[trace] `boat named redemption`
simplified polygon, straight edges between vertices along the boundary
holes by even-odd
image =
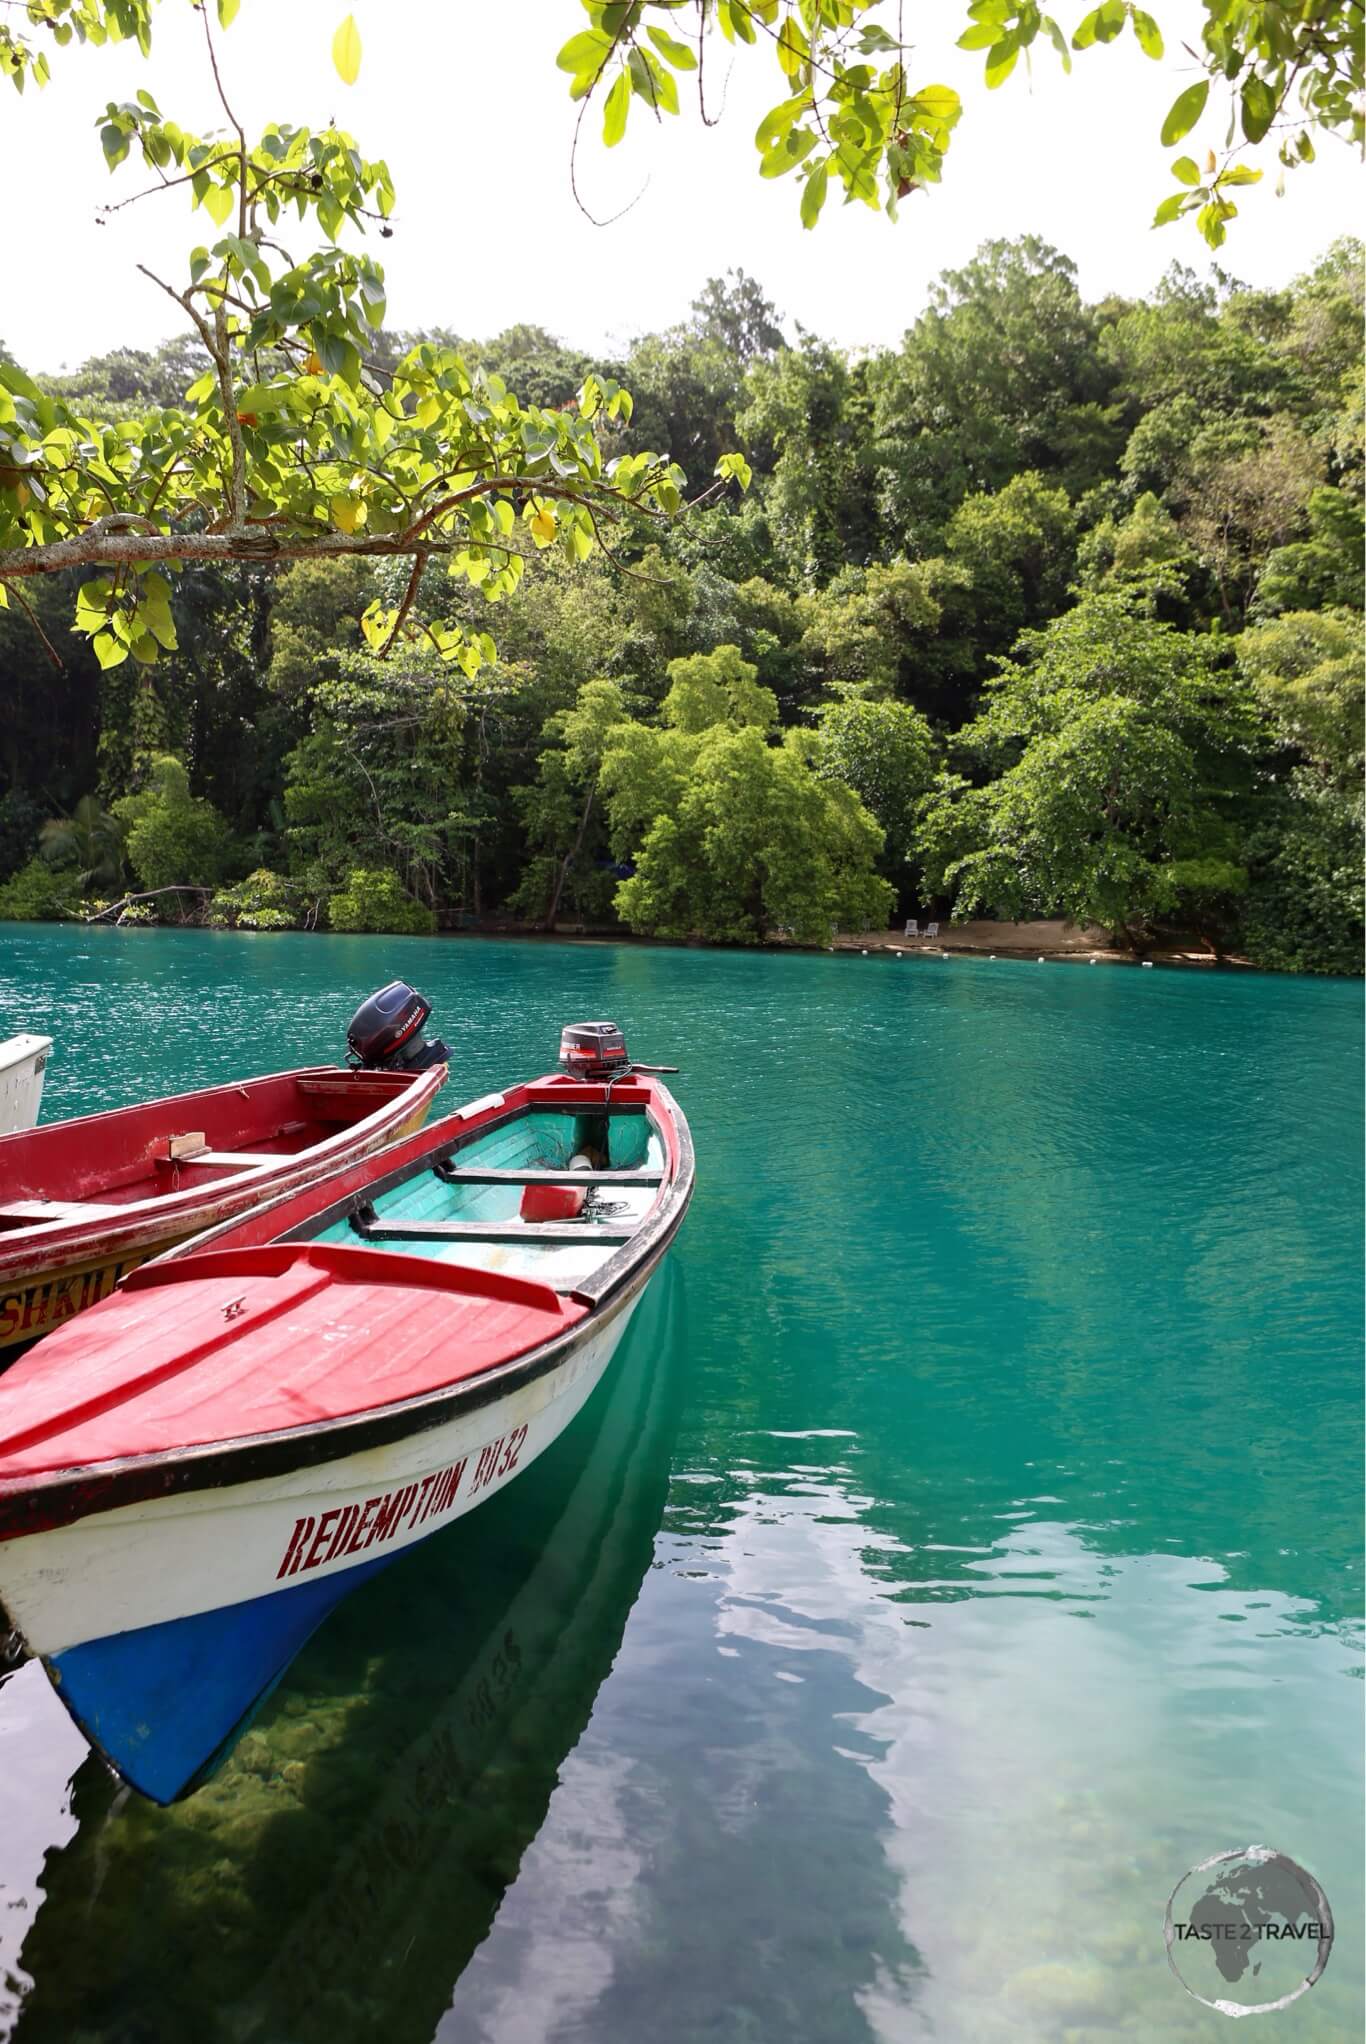
[[[0,1607],[92,1744],[144,1795],[168,1803],[203,1781],[309,1634],[357,1583],[506,1485],[564,1430],[599,1381],[686,1212],[694,1180],[687,1121],[653,1069],[630,1065],[619,1031],[601,1023],[565,1030],[561,1072],[490,1095],[378,1156],[355,1161],[134,1271],[115,1294],[41,1342],[0,1379]]]

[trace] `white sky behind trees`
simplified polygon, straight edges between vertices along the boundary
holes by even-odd
[[[1175,188],[1157,132],[1172,98],[1196,73],[1178,43],[1196,37],[1201,10],[1189,0],[1151,0],[1169,49],[1160,65],[1143,58],[1131,38],[1078,55],[1070,81],[1047,46],[992,95],[981,84],[982,57],[952,48],[966,18],[965,0],[918,0],[905,17],[920,39],[911,79],[952,84],[966,101],[941,188],[904,201],[899,225],[831,196],[814,232],[799,227],[796,180],[760,181],[752,132],[781,85],[768,53],[741,51],[728,82],[720,128],[703,130],[682,77],[683,115],[657,129],[636,100],[625,142],[605,152],[595,105],[586,117],[579,155],[579,193],[601,218],[637,201],[615,225],[597,229],[575,207],[568,177],[574,109],[554,53],[585,22],[573,0],[247,0],[219,49],[229,95],[249,133],[271,118],[348,127],[367,155],[387,157],[399,192],[394,238],[374,246],[388,270],[390,326],[438,325],[483,338],[518,320],[538,323],[584,350],[606,349],[680,319],[705,278],[737,265],[755,276],[786,317],[850,347],[895,342],[921,310],[937,272],[966,262],[983,239],[1035,233],[1073,257],[1085,296],[1148,291],[1173,259],[1204,270],[1210,255],[1188,223],[1150,230],[1155,203]],[[133,268],[137,261],[179,281],[189,248],[216,232],[182,190],[154,197],[97,226],[96,205],[140,190],[149,180],[133,160],[109,176],[94,127],[103,103],[149,88],[166,115],[200,131],[221,125],[196,15],[180,0],[159,7],[150,64],[131,48],[54,50],[49,87],[0,97],[0,174],[10,195],[11,284],[0,307],[0,340],[30,370],[55,371],[122,344],[150,348],[175,329],[167,302]],[[1337,235],[1359,231],[1362,169],[1348,147],[1323,141],[1318,163],[1293,175],[1278,201],[1272,152],[1262,185],[1238,194],[1243,209],[1218,260],[1250,284],[1279,286],[1310,265]],[[349,8],[365,42],[359,84],[344,87],[329,61],[332,33]],[[1222,139],[1223,113],[1187,140],[1193,154]],[[721,100],[726,60],[709,55],[709,99]],[[1077,0],[1058,14],[1069,29],[1086,9]],[[42,203],[23,219],[23,193]]]

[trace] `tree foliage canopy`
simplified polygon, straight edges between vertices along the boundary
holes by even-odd
[[[738,942],[881,921],[888,911],[1094,916],[1141,946],[1166,929],[1287,969],[1354,970],[1361,945],[1361,250],[1347,243],[1276,292],[1175,269],[1146,300],[1085,302],[1068,258],[1036,239],[990,244],[943,278],[900,346],[857,356],[786,324],[751,277],[709,279],[676,326],[638,337],[598,367],[531,322],[489,336],[385,329],[378,267],[353,252],[356,228],[382,237],[388,177],[338,130],[241,136],[226,97],[222,135],[183,137],[145,95],[103,122],[111,162],[145,155],[155,178],[215,223],[173,290],[191,333],[148,355],[118,348],[58,379],[0,360],[0,578],[15,606],[0,612],[0,916],[66,915],[132,879],[214,891],[206,919],[233,928],[427,928],[506,917]],[[677,516],[682,480],[718,468],[744,485]],[[490,661],[488,598],[497,601],[499,659]]]
[[[717,36],[734,50],[766,51],[781,78],[781,96],[762,118],[755,135],[761,177],[797,176],[802,223],[814,227],[831,188],[895,219],[899,202],[939,180],[962,107],[957,92],[919,76],[919,54],[902,41],[902,11],[888,0],[579,0],[588,23],[562,47],[557,62],[570,75],[573,98],[602,105],[602,141],[610,148],[622,140],[635,99],[655,118],[680,113],[680,82],[695,89],[701,118],[716,119],[707,91],[707,52]],[[1315,138],[1325,133],[1362,142],[1363,57],[1360,8],[1334,0],[1248,6],[1245,0],[1205,0],[1199,78],[1179,91],[1161,126],[1160,143],[1176,150],[1209,111],[1227,115],[1229,133],[1221,158],[1210,149],[1203,168],[1186,153],[1171,162],[1177,189],[1157,206],[1155,226],[1190,214],[1209,245],[1219,247],[1238,208],[1233,194],[1263,175],[1244,155],[1274,135],[1283,172],[1313,160]],[[1148,58],[1162,62],[1166,44],[1157,18],[1130,0],[1103,0],[1069,28],[1030,0],[969,0],[958,48],[982,52],[987,88],[999,88],[1035,49],[1048,44],[1068,73],[1074,56],[1130,33]]]
[[[412,568],[394,603],[371,602],[361,620],[367,643],[380,654],[414,633],[472,678],[495,658],[492,638],[451,615],[414,619],[413,604],[429,559],[498,602],[516,588],[528,556],[552,547],[581,562],[626,518],[671,518],[681,507],[685,476],[674,461],[643,451],[604,452],[597,424],[630,421],[631,397],[613,381],[589,373],[570,402],[552,408],[519,401],[502,377],[441,344],[421,340],[387,363],[375,354],[386,303],[383,266],[342,243],[344,231],[386,233],[396,194],[385,162],[366,158],[346,131],[273,123],[249,141],[224,88],[208,6],[201,7],[207,56],[227,127],[199,137],[162,112],[150,90],[106,107],[99,138],[111,172],[135,156],[154,182],[125,202],[179,192],[209,225],[177,280],[142,273],[175,304],[201,345],[204,366],[179,401],[113,416],[41,388],[13,364],[0,362],[0,599],[35,577],[95,566],[76,594],[76,623],[105,669],[132,659],[149,667],[177,645],[168,573],[194,563],[404,555]],[[145,52],[151,37],[150,0],[45,0],[26,11],[28,32],[0,23],[0,60],[18,83],[47,75],[34,33],[99,42],[135,35]],[[722,475],[747,474],[742,455],[723,456]],[[238,0],[217,0],[220,26],[235,17]],[[299,231],[318,245],[295,250],[285,240]]]

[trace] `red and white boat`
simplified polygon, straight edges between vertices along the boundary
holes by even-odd
[[[131,1784],[163,1803],[197,1785],[309,1634],[351,1587],[416,1542],[480,1504],[530,1464],[580,1410],[610,1361],[650,1278],[681,1225],[694,1185],[687,1121],[653,1071],[628,1065],[609,1024],[566,1031],[568,1070],[491,1095],[379,1156],[349,1165],[132,1273],[114,1295],[51,1335],[0,1379],[0,1607],[90,1740]],[[574,1060],[576,1034],[603,1052]]]
[[[169,1247],[349,1162],[363,1159],[421,1127],[446,1076],[446,1047],[420,1036],[430,1009],[409,987],[398,982],[365,1002],[351,1026],[351,1044],[405,1061],[359,1069],[320,1067],[280,1073],[42,1126],[0,1138],[0,1369],[12,1354],[111,1292],[122,1276]],[[416,1002],[419,1020],[392,1046],[395,1025],[411,1019]],[[381,1004],[379,1037],[374,1036],[376,1004]]]

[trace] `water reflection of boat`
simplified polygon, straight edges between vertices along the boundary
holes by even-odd
[[[544,1816],[561,1765],[586,1723],[650,1561],[666,1494],[675,1405],[669,1335],[678,1274],[666,1268],[641,1305],[618,1364],[572,1426],[513,1490],[358,1591],[302,1655],[217,1780],[191,1801],[165,1811],[120,1795],[97,1762],[85,1765],[74,1784],[79,1833],[47,1859],[44,1898],[20,1958],[31,1980],[12,2044],[82,2037],[156,2044],[194,2034],[205,2044],[336,2044],[382,2035],[388,2044],[426,2044]]]

